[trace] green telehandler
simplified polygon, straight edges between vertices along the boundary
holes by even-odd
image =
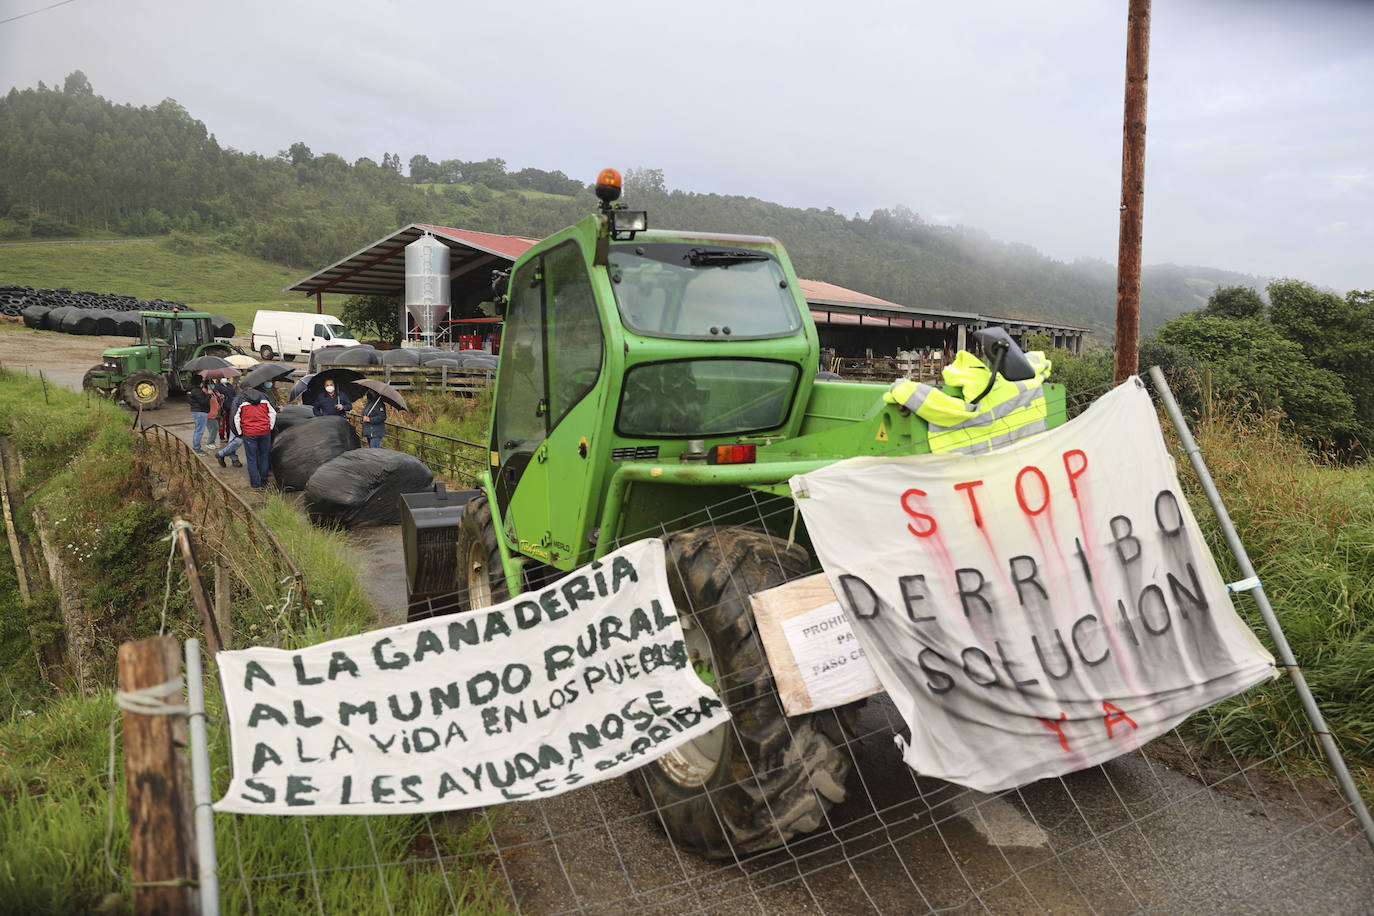
[[[236,350],[228,341],[216,339],[212,329],[212,316],[207,313],[174,309],[170,311],[140,311],[140,344],[106,350],[102,355],[102,362],[85,373],[82,387],[117,396],[132,408],[147,410],[159,409],[165,402],[169,393],[187,390],[191,385],[192,372],[181,367],[200,356],[228,356]]]
[[[635,539],[661,536],[666,544],[668,576],[693,666],[728,704],[733,721],[645,766],[637,784],[675,842],[708,857],[730,857],[770,848],[823,825],[827,809],[844,798],[853,759],[856,707],[786,718],[750,611],[749,596],[815,570],[804,525],[794,515],[789,477],[856,455],[930,452],[926,420],[884,397],[887,385],[818,380],[818,334],[788,256],[772,238],[647,229],[647,213],[619,207],[619,174],[607,169],[597,184],[601,210],[530,248],[495,283],[505,322],[490,427],[489,465],[457,524],[457,608],[474,611],[546,583]],[[1045,385],[1049,417],[1063,418],[1063,388]]]

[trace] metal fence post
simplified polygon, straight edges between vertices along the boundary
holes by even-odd
[[[219,894],[214,822],[211,798],[210,770],[202,667],[198,640],[192,638],[185,641],[192,792],[200,901],[202,916],[219,916]]]
[[[1258,607],[1281,661],[1288,673],[1304,709],[1343,794],[1350,805],[1370,845],[1374,850],[1374,823],[1299,667],[1262,585],[1201,455],[1200,451],[1175,400],[1161,369],[1153,365],[1149,370],[1150,377],[1179,435],[1183,446],[1240,569],[1243,579],[1255,583],[1248,590]]]

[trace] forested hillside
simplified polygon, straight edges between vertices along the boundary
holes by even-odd
[[[222,147],[210,130],[171,98],[154,107],[121,106],[97,95],[84,74],[76,70],[61,87],[13,88],[0,102],[0,239],[153,236],[177,232],[208,237],[230,249],[306,271],[328,264],[401,226],[418,221],[483,231],[541,237],[588,213],[595,202],[588,185],[561,172],[532,168],[510,171],[500,158],[470,162],[411,154],[405,175],[400,153],[350,163],[334,153],[316,154],[301,140],[272,157]],[[671,190],[658,169],[628,169],[627,200],[650,211],[651,225],[772,235],[785,243],[800,274],[913,306],[1045,319],[1083,325],[1109,335],[1115,302],[1115,269],[1101,261],[1058,262],[1026,245],[996,241],[976,229],[931,225],[906,208],[874,211],[866,220],[827,210],[789,208],[752,198]],[[1202,305],[1217,285],[1263,285],[1257,278],[1209,268],[1166,265],[1145,268],[1141,321],[1145,330]]]

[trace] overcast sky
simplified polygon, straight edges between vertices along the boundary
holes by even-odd
[[[969,225],[1065,261],[1089,256],[1116,261],[1127,0],[829,0],[596,3],[544,0],[413,2],[338,0],[64,0],[0,0],[0,65],[0,88],[59,85],[71,70],[82,69],[99,96],[140,107],[173,97],[229,147],[271,155],[297,141],[347,159],[423,153],[434,160],[503,158],[512,171],[532,165],[590,182],[605,165],[662,169],[669,188],[751,196],[795,207],[832,207],[849,216],[904,204],[928,221]],[[1144,262],[1206,265],[1268,276],[1292,276],[1339,290],[1374,287],[1374,2],[1353,0],[1154,0],[1152,16]]]

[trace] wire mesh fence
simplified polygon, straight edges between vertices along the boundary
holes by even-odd
[[[477,476],[486,466],[486,445],[388,421],[382,443],[383,447],[413,455],[423,463],[439,478],[459,488],[473,488],[477,486]],[[361,416],[349,415],[349,419],[360,436],[362,428]]]
[[[734,716],[716,739],[733,748],[772,741],[775,753],[747,755],[749,766],[681,793],[653,773],[656,764],[550,798],[445,814],[317,817],[217,814],[218,867],[224,912],[753,913],[1366,912],[1374,895],[1374,859],[1355,803],[1343,797],[1288,677],[1192,716],[1165,736],[1102,765],[990,795],[920,775],[904,764],[896,739],[906,728],[903,715],[885,693],[850,707],[787,718],[756,632],[750,627],[715,689],[725,698],[748,698],[752,711]],[[689,598],[678,609],[686,619],[718,613],[732,592],[751,589],[763,567],[770,583],[795,581],[815,570],[812,562],[797,563],[792,501],[750,490],[621,537],[669,536],[669,583]],[[228,738],[217,681],[207,674],[213,794],[217,799],[228,786]],[[725,845],[692,841],[701,823],[738,823],[738,797],[762,798],[768,817],[733,831]],[[1233,741],[1226,719],[1258,702],[1277,725],[1259,745]],[[1249,598],[1237,597],[1235,606],[1257,632],[1264,628]],[[734,532],[745,528],[777,534],[749,539],[747,564]],[[1347,748],[1367,787],[1368,748]],[[457,602],[436,600],[435,613],[453,612]],[[705,576],[715,589],[694,588],[689,580]],[[774,729],[761,740],[760,719]]]
[[[239,600],[246,598],[256,606],[276,605],[283,601],[283,585],[289,585],[286,602],[296,608],[310,604],[301,570],[260,516],[232,488],[224,484],[191,449],[188,443],[161,425],[152,425],[141,428],[141,458],[148,469],[167,486],[168,496],[195,525],[197,541],[205,545],[211,557],[237,554],[240,561],[216,566],[218,573],[233,581],[231,596]],[[227,548],[230,541],[235,542],[232,552]]]
[[[642,771],[544,800],[456,814],[294,818],[217,814],[223,912],[455,912],[600,913],[1223,912],[1363,912],[1374,893],[1374,862],[1354,814],[1318,761],[1321,754],[1310,735],[1260,757],[1236,755],[1225,743],[1199,751],[1199,738],[1215,728],[1214,712],[1203,712],[1168,736],[1103,766],[989,796],[918,775],[902,762],[891,737],[905,727],[889,701],[880,696],[867,702],[838,748],[847,768],[846,793],[817,826],[775,850],[710,859],[674,843],[661,824],[678,816],[671,800],[655,797]],[[211,736],[215,798],[227,788],[225,725],[218,719]],[[811,792],[828,791],[814,774],[822,762],[802,759]],[[757,771],[745,780],[746,788],[761,789],[772,774]],[[1290,695],[1283,701],[1297,724],[1303,715]]]

